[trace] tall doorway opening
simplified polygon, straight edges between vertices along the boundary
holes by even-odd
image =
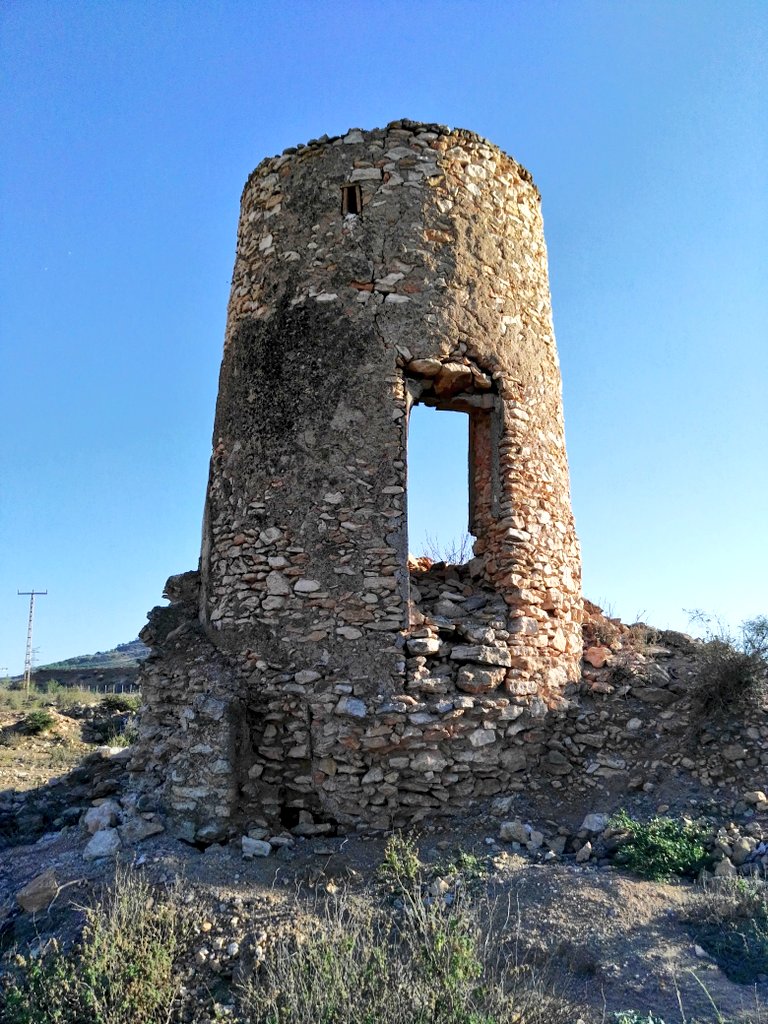
[[[411,408],[408,432],[408,533],[409,553],[416,558],[425,556],[434,561],[443,561],[453,564],[463,564],[471,558],[474,538],[470,532],[469,416],[466,412],[440,409],[418,403]]]

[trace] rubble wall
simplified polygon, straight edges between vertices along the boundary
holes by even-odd
[[[217,406],[199,578],[189,578],[172,614],[187,614],[187,626],[167,630],[159,609],[143,638],[156,648],[144,671],[147,706],[136,768],[161,775],[169,803],[189,832],[227,830],[235,818],[311,827],[327,819],[388,825],[459,808],[499,788],[509,776],[511,725],[524,714],[535,718],[560,701],[565,686],[579,677],[581,649],[580,559],[570,506],[558,363],[553,333],[539,195],[527,170],[473,133],[396,121],[385,129],[316,141],[259,164],[244,188]],[[470,566],[427,577],[409,574],[406,506],[408,417],[417,401],[470,416],[470,521],[477,540]],[[209,687],[223,708],[214,728],[201,717],[209,659],[216,667]],[[212,800],[204,793],[214,759],[222,780]]]

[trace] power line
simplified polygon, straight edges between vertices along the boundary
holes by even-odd
[[[24,684],[25,692],[29,693],[31,682],[31,678],[33,655],[32,641],[33,631],[33,624],[35,601],[36,596],[40,596],[47,595],[47,591],[37,591],[33,590],[25,593],[17,590],[17,595],[22,596],[30,596],[30,604],[24,670]]]

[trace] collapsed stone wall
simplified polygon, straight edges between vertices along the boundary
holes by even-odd
[[[259,164],[243,191],[205,512],[200,572],[169,580],[170,609],[156,609],[142,638],[156,650],[142,673],[146,707],[134,769],[162,780],[168,806],[190,837],[216,837],[245,819],[320,828],[329,820],[385,826],[458,809],[509,781],[518,755],[509,746],[522,713],[535,717],[558,705],[581,669],[580,559],[570,506],[558,364],[552,325],[539,195],[528,173],[507,155],[472,133],[397,121],[384,129],[319,140]],[[470,566],[410,574],[406,508],[408,419],[414,403],[467,413],[470,424],[470,527],[477,538]]]

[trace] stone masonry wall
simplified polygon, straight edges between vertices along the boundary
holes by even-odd
[[[144,638],[156,648],[143,673],[147,705],[135,768],[160,778],[181,831],[200,839],[227,832],[235,822],[261,820],[312,830],[331,820],[387,825],[456,809],[501,787],[520,758],[509,754],[512,722],[559,704],[564,687],[580,675],[580,560],[570,507],[559,372],[552,325],[539,195],[528,173],[502,151],[469,132],[399,121],[384,129],[319,140],[260,163],[244,187],[217,408],[199,573],[169,581],[172,607],[155,610]],[[470,523],[477,538],[471,565],[431,577],[409,573],[406,510],[408,417],[417,401],[470,416]]]

